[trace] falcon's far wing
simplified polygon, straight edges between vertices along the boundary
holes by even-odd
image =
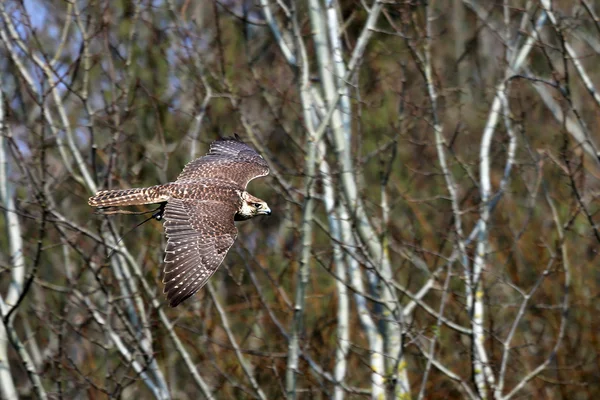
[[[171,306],[175,307],[180,303],[194,294],[205,285],[207,281],[219,267],[237,236],[237,230],[234,224],[235,206],[227,203],[212,201],[170,199],[164,212],[166,234],[168,239],[166,253],[163,283],[165,284],[164,291]]]
[[[234,137],[222,138],[213,142],[207,155],[203,156],[192,161],[187,164],[181,174],[178,176],[177,181],[198,179],[203,178],[217,178],[232,182],[242,188],[245,189],[249,181],[255,178],[268,175],[269,173],[269,168],[266,162],[253,148],[241,141],[237,135]]]

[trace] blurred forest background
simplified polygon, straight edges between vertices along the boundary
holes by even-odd
[[[599,141],[600,103],[600,2],[592,0],[303,0],[194,1],[188,0],[9,0],[0,2],[0,397],[5,398],[98,398],[217,399],[333,398],[416,399],[465,398],[587,399],[600,397]],[[210,141],[236,132],[271,164],[271,176],[250,183],[249,191],[269,203],[274,215],[238,224],[240,235],[221,268],[201,292],[174,310],[164,304],[161,279],[165,240],[161,222],[151,220],[117,240],[150,215],[98,214],[86,202],[97,189],[148,186],[173,180],[188,161],[207,152]]]

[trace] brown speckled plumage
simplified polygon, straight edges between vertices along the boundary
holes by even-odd
[[[261,214],[269,215],[271,211],[265,202],[251,195],[245,191],[248,182],[255,178],[268,175],[269,169],[264,159],[253,149],[241,141],[237,135],[232,138],[222,138],[212,143],[208,154],[188,163],[175,182],[144,188],[100,191],[88,200],[89,205],[96,207],[119,206],[167,202],[164,213],[167,242],[163,283],[165,284],[164,290],[170,305],[174,307],[198,291],[219,267],[238,234],[233,220],[245,220]]]

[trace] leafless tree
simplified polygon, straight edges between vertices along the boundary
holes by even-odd
[[[0,398],[75,398],[116,397],[193,398],[452,398],[592,398],[599,393],[597,296],[600,290],[596,270],[600,240],[596,213],[600,157],[594,124],[600,108],[596,62],[600,55],[599,5],[589,1],[512,0],[392,1],[122,1],[10,1],[0,2],[0,198],[4,234],[0,244]],[[269,178],[252,183],[252,192],[270,203],[274,216],[237,225],[241,234],[221,269],[200,293],[173,310],[162,297],[161,271],[166,239],[151,207],[123,213],[94,213],[86,199],[99,189],[147,186],[172,180],[188,161],[203,154],[212,140],[235,132],[258,150],[272,167]]]

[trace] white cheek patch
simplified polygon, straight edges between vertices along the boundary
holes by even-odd
[[[240,214],[247,216],[250,216],[254,214],[254,208],[247,203],[248,202],[243,202],[241,209]]]

